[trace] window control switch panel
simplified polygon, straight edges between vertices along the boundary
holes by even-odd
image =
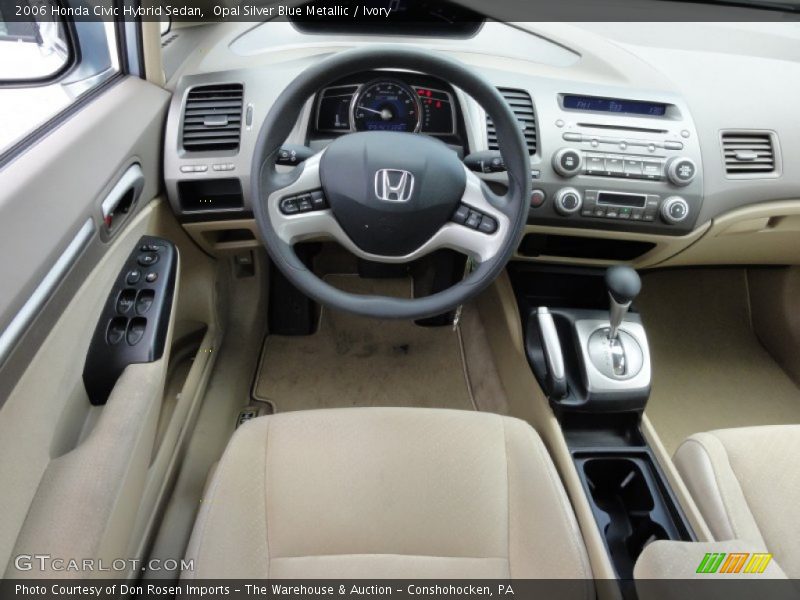
[[[105,404],[117,380],[127,366],[131,364],[152,362],[162,358],[165,349],[176,281],[178,255],[175,246],[167,240],[145,235],[138,242],[115,281],[95,330],[84,367],[83,379],[90,400],[93,405]]]

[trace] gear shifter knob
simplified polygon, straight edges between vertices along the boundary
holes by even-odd
[[[624,304],[632,302],[638,295],[641,289],[641,281],[639,275],[633,268],[626,266],[614,266],[607,269],[605,276],[605,282],[609,292],[613,299],[619,303]]]
[[[632,302],[641,291],[641,281],[637,272],[629,266],[614,266],[607,270],[605,276],[605,282],[608,289],[610,301],[610,326],[608,335],[609,339],[616,339],[619,327]]]

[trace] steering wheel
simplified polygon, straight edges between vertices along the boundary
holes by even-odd
[[[498,276],[517,247],[526,223],[531,184],[530,161],[526,144],[514,114],[494,86],[461,63],[433,52],[394,46],[377,46],[340,52],[305,70],[281,93],[267,115],[259,133],[253,157],[251,196],[255,218],[267,250],[278,268],[299,290],[325,306],[369,317],[396,319],[417,319],[445,313],[480,293]],[[449,82],[474,98],[491,115],[508,175],[508,194],[498,197],[460,161],[456,153],[439,140],[421,134],[379,131],[345,134],[286,174],[276,170],[277,157],[308,99],[320,89],[348,75],[380,68],[400,69],[426,73]],[[333,287],[315,275],[297,256],[292,246],[300,241],[331,238],[359,257],[382,263],[406,263],[441,248],[453,249],[473,258],[474,268],[464,279],[443,291],[421,298],[407,299],[351,294]],[[302,203],[303,211],[295,210]]]

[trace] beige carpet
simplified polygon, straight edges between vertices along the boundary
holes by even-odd
[[[750,323],[745,273],[742,269],[699,269],[657,272],[644,276],[641,296],[636,303],[643,316],[652,352],[653,388],[646,412],[667,449],[672,453],[685,438],[693,433],[715,429],[768,424],[800,423],[800,391],[757,340]]]
[[[363,406],[436,407],[469,410],[475,409],[465,377],[461,347],[458,334],[449,327],[420,327],[409,321],[388,321],[368,319],[323,308],[318,331],[314,335],[295,337],[267,335],[253,394],[257,399],[273,403],[277,412],[312,409]],[[352,293],[407,297],[412,293],[410,279],[372,280],[350,275],[328,275],[326,281]]]

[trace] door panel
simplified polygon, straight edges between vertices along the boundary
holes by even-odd
[[[107,511],[114,502],[112,495],[120,492],[126,482],[119,480],[120,475],[138,482],[130,484],[141,488],[143,477],[141,459],[145,450],[148,461],[169,353],[157,362],[129,367],[120,379],[106,407],[91,407],[82,378],[84,363],[96,322],[119,271],[139,238],[153,228],[154,206],[145,207],[121,234],[66,307],[0,411],[0,481],[4,482],[0,502],[0,564],[7,564],[20,533],[19,549],[29,553],[55,553],[58,538],[68,545],[80,540],[97,544],[90,521],[94,518],[96,527],[120,517],[99,517],[103,512],[94,502],[105,504]],[[66,556],[95,556],[90,554],[76,555],[71,550]],[[137,498],[136,490],[129,490],[130,498]],[[150,448],[139,446],[149,438]],[[65,528],[79,526],[68,535]],[[83,508],[91,510],[83,519]]]
[[[106,91],[0,171],[0,237],[8,259],[0,263],[0,337],[14,319],[23,324],[13,334],[0,368],[0,573],[20,577],[78,577],[110,575],[102,572],[88,573],[16,570],[14,555],[43,554],[64,558],[140,558],[142,553],[200,401],[215,355],[212,351],[221,339],[214,315],[216,263],[196,248],[181,231],[163,200],[158,198],[163,128],[169,93],[140,79],[127,78]],[[152,362],[128,365],[119,377],[105,406],[91,406],[82,377],[87,354],[98,320],[121,269],[143,235],[163,236],[178,247],[178,269],[164,354]],[[181,348],[187,364],[178,383],[173,382],[172,346]],[[164,401],[167,382],[180,391],[170,403]],[[137,199],[127,211],[122,210],[132,197]],[[36,289],[47,291],[38,297],[30,298]],[[24,305],[30,314],[18,315]]]

